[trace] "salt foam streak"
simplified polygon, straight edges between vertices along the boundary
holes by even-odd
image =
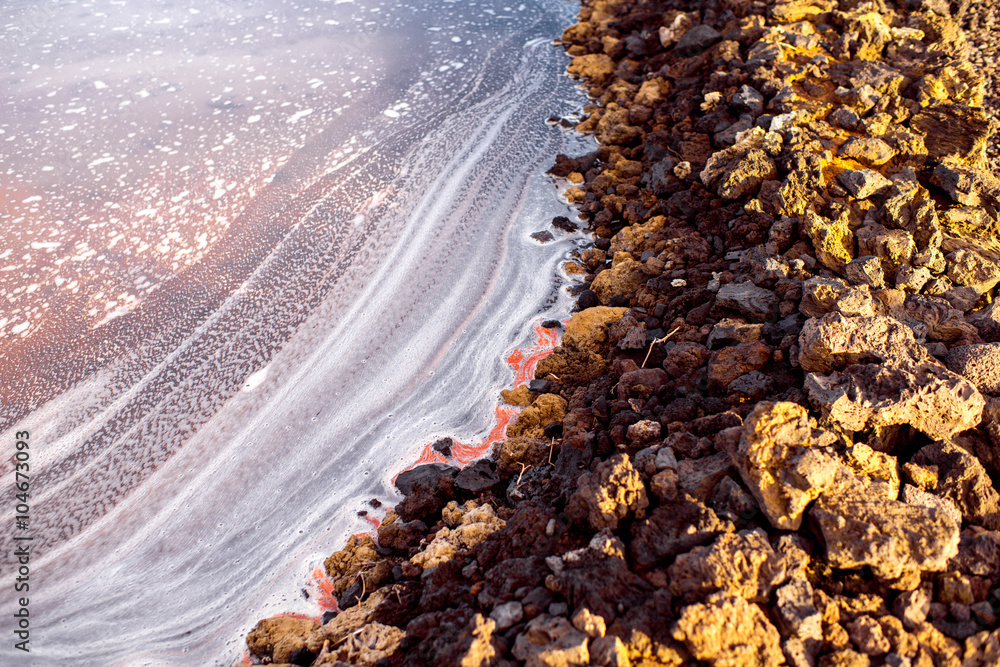
[[[545,124],[548,114],[573,110],[583,100],[563,74],[565,57],[549,43],[573,7],[555,0],[527,10],[489,2],[460,8],[446,2],[405,9],[422,28],[394,58],[409,61],[338,114],[329,99],[316,99],[316,112],[288,111],[273,132],[303,123],[312,129],[282,164],[223,193],[250,189],[221,234],[191,261],[150,279],[155,287],[109,313],[73,310],[73,296],[52,287],[48,309],[64,297],[68,312],[39,318],[39,333],[5,334],[0,353],[4,381],[2,443],[12,443],[14,430],[30,430],[32,442],[32,652],[28,658],[0,643],[0,663],[16,657],[25,664],[233,664],[242,652],[242,637],[259,617],[311,608],[297,593],[316,563],[364,525],[356,514],[368,497],[392,498],[391,477],[417,457],[426,442],[444,435],[480,441],[489,432],[498,388],[512,381],[504,360],[540,315],[562,317],[568,306],[565,294],[552,289],[559,263],[580,239],[556,231],[557,241],[542,245],[528,237],[567,210],[542,172],[555,153],[586,151],[582,141]],[[6,462],[0,498],[13,497],[11,463]],[[13,561],[3,554],[0,581],[12,578]],[[5,532],[14,532],[10,503],[2,506]],[[0,599],[0,616],[10,618],[10,596]],[[32,303],[13,287],[8,302]],[[275,3],[291,14],[303,7]],[[379,49],[378,33],[365,47]],[[5,188],[24,187],[9,177]],[[102,78],[98,91],[115,86]]]

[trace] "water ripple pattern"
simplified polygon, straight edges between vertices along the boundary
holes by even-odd
[[[2,18],[3,57],[14,65],[0,80],[0,258],[1,498],[13,498],[13,431],[31,431],[32,653],[28,657],[0,643],[3,664],[150,665],[234,664],[243,650],[242,637],[261,616],[312,609],[299,593],[317,562],[366,525],[357,513],[371,497],[392,500],[391,479],[438,436],[483,442],[493,428],[498,390],[515,379],[505,361],[541,317],[565,318],[569,298],[558,288],[559,264],[581,239],[552,229],[556,240],[542,245],[529,236],[568,210],[543,172],[556,152],[583,152],[585,142],[544,123],[551,113],[571,113],[583,100],[562,74],[566,58],[550,43],[574,8],[561,0],[524,4],[433,1],[410,7],[372,0],[216,2],[7,4]],[[0,583],[12,579],[15,563],[8,549],[0,557]],[[4,535],[14,532],[13,506],[0,505]],[[1,597],[0,616],[11,619],[12,596]]]

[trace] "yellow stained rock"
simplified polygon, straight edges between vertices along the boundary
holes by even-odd
[[[543,437],[545,426],[552,422],[561,422],[566,413],[567,401],[558,395],[552,394],[543,394],[530,406],[524,409],[519,416],[516,422],[510,425],[506,431],[509,438],[524,436],[539,438]]]

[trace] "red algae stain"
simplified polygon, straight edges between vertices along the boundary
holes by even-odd
[[[538,363],[552,352],[562,339],[558,330],[543,328],[539,322],[533,326],[534,339],[532,343],[523,348],[516,349],[506,358],[515,375],[513,387],[528,383],[533,378]],[[506,439],[506,430],[519,414],[520,408],[505,405],[496,407],[496,424],[483,442],[466,444],[453,439],[450,459],[461,467],[489,452],[493,445]],[[310,600],[323,611],[340,612],[339,606],[333,593],[334,581],[326,575],[323,565],[316,565],[311,574],[311,579],[305,588]],[[448,463],[449,459],[433,448],[433,443],[427,443],[414,463],[405,470],[429,463]],[[376,539],[381,520],[368,514],[365,519],[372,527],[370,531],[359,533],[355,536],[368,535]],[[278,614],[274,617],[288,616],[321,622],[321,616],[312,617],[299,614]],[[245,652],[241,664],[251,664],[249,654]]]

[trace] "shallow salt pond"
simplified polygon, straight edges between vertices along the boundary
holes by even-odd
[[[517,348],[535,345],[534,324],[569,312],[559,265],[582,240],[550,227],[554,215],[571,215],[544,172],[557,152],[582,154],[591,145],[544,122],[580,108],[584,99],[563,73],[567,58],[550,43],[573,18],[574,4],[559,0],[528,3],[431,1],[409,6],[367,0],[130,2],[8,3],[0,13],[0,52],[8,66],[0,75],[0,370],[4,408],[0,442],[13,443],[16,430],[31,433],[31,655],[0,645],[3,664],[234,664],[246,648],[242,638],[259,618],[282,612],[317,614],[315,601],[300,594],[316,564],[369,524],[357,514],[374,497],[393,502],[392,476],[422,456],[428,443],[446,435],[468,444],[485,442],[494,428],[499,389],[515,381],[507,360]],[[5,497],[13,497],[13,458],[0,463]],[[12,555],[0,555],[0,581],[13,580]],[[7,535],[15,531],[13,503],[0,505]],[[556,241],[540,245],[530,234],[550,229]],[[0,596],[0,614],[11,617],[14,599]]]

